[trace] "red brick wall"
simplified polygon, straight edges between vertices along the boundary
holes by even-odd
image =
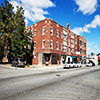
[[[84,45],[80,46],[80,42],[78,41],[82,40],[82,42],[86,43],[86,39],[83,38],[85,37],[78,36],[71,32],[68,26],[67,29],[62,26],[58,24],[54,21],[50,19],[46,19],[44,20],[43,20],[35,24],[31,25],[32,28],[33,26],[33,41],[36,41],[36,49],[34,50],[36,53],[36,58],[33,59],[33,64],[38,64],[38,54],[39,52],[46,53],[57,53],[61,55],[61,54],[64,55],[68,55],[68,40],[70,40],[70,54],[71,52],[71,35],[75,36],[74,37],[74,53],[69,55],[72,56],[77,56],[76,53],[76,51],[80,51],[80,48],[82,48],[82,50],[86,50],[87,49],[83,46]],[[63,39],[61,37],[61,31],[63,34],[63,30],[65,29],[68,34],[67,37],[67,49],[65,53],[62,49],[61,51],[61,44],[63,44]],[[53,49],[50,49],[50,40],[53,40]],[[42,40],[45,40],[45,47],[43,50],[42,45]],[[53,27],[53,36],[50,35],[50,28]],[[59,44],[59,50],[56,50],[56,42],[60,43]],[[45,27],[45,35],[42,35],[43,27]],[[57,38],[57,34],[56,33],[58,29],[59,31],[59,38]],[[35,33],[37,33],[35,37],[34,33],[36,29],[37,32]],[[84,55],[85,57],[86,55],[85,56],[83,51],[82,54],[80,56]],[[75,44],[75,40],[77,40],[77,44]],[[44,63],[44,60],[43,61]]]

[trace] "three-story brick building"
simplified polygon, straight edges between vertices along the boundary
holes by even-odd
[[[83,59],[81,58],[86,56],[86,40],[83,36],[81,37],[82,36],[77,36],[77,35],[70,31],[69,25],[68,23],[66,28],[65,28],[57,23],[51,19],[46,19],[44,20],[43,20],[39,22],[29,26],[26,28],[30,28],[32,29],[33,37],[34,47],[33,54],[33,58],[32,63],[35,64],[45,64],[47,60],[49,64],[63,64],[67,62],[67,63],[70,62],[78,62]]]

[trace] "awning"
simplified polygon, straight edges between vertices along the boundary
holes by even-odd
[[[76,58],[76,56],[71,56],[72,58]]]

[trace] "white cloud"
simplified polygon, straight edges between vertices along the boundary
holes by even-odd
[[[10,1],[11,5],[12,3],[14,7],[14,11],[16,12],[17,8],[15,7],[20,5],[14,0]]]
[[[85,27],[90,28],[97,28],[95,27],[100,26],[100,15],[96,15],[94,19],[91,23],[86,25]]]
[[[91,14],[95,12],[97,7],[97,0],[75,0],[76,4],[79,6],[78,11],[84,12],[82,13],[84,14]]]
[[[42,20],[45,19],[45,15],[46,15],[49,13],[45,10],[50,7],[55,7],[55,4],[50,0],[10,0],[10,1],[13,5],[16,12],[16,6],[22,6],[24,9],[25,10],[25,14],[24,15],[27,20],[30,20],[35,22],[36,21]]]
[[[89,28],[95,28],[99,26],[100,26],[100,15],[96,15],[91,23],[86,25],[83,27],[77,27],[71,30],[73,31],[73,32],[79,35],[80,35],[80,34],[85,32],[86,33],[90,33]]]
[[[94,49],[97,49],[98,47],[98,45],[94,45]]]
[[[87,46],[91,46],[92,44],[91,43],[87,43]]]
[[[90,43],[92,42],[88,43],[87,44],[87,54],[90,54],[92,52],[96,54],[98,54],[100,51],[99,52],[100,48],[98,41],[97,43],[95,42]]]
[[[75,34],[80,35],[80,33],[84,33],[85,32],[89,33],[89,30],[85,27],[81,28],[83,27],[77,27],[73,29],[72,30]]]
[[[94,50],[92,49],[91,48],[91,47],[87,47],[87,54],[90,54],[92,51],[94,54]]]

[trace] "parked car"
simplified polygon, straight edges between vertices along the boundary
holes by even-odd
[[[78,68],[77,63],[73,63],[73,67]]]
[[[12,66],[19,67],[24,67],[25,65],[25,61],[21,60],[23,59],[17,58],[19,59],[14,59],[12,62]]]
[[[91,67],[92,65],[92,63],[88,63],[87,62],[86,67]]]
[[[72,68],[77,68],[77,64],[73,62],[71,62],[69,66]]]
[[[69,65],[71,64],[64,64],[63,68],[65,69],[69,69],[71,67]]]
[[[82,65],[79,61],[77,64],[78,69],[80,67],[82,67]]]
[[[64,69],[69,68],[75,68],[73,67],[77,68],[77,64],[72,62],[71,62],[67,64],[64,64],[64,68],[63,66]]]

